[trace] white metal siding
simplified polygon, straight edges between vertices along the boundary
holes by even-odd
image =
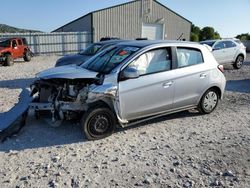
[[[60,33],[0,33],[0,37],[6,38],[9,37],[19,37],[26,38],[27,41],[32,51],[36,54],[58,54],[75,53],[80,51],[81,50],[86,48],[91,42],[91,37],[92,37],[91,33],[85,32],[64,32]]]
[[[142,36],[142,23],[151,24],[161,24],[165,27],[163,28],[164,34],[163,32],[164,39],[177,39],[181,36],[183,36],[179,39],[183,39],[190,40],[191,23],[182,17],[153,0],[145,0],[143,1],[136,1],[118,6],[94,12],[93,11],[93,15],[94,41],[98,41],[101,38],[107,36],[114,36],[119,37],[125,39],[134,39]]]
[[[100,38],[109,36],[114,37],[119,37],[123,39],[134,39],[142,36],[142,23],[151,24],[162,24],[164,28],[163,29],[163,39],[184,39],[189,40],[190,38],[191,26],[191,22],[190,22],[176,13],[159,3],[155,0],[137,0],[134,1],[105,9],[93,12],[70,23],[65,25],[55,31],[62,31],[66,32],[71,31],[82,31],[93,32],[93,41],[95,42],[100,40]]]
[[[125,39],[134,39],[140,37],[141,33],[141,2],[139,1],[135,1],[135,2],[122,5],[107,9],[95,12],[93,14],[94,41],[96,41],[100,40],[100,38],[108,36],[116,36]]]

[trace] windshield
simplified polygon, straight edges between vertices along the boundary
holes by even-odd
[[[79,53],[82,55],[86,55],[93,56],[94,55],[101,49],[102,45],[100,44],[93,44],[91,45],[84,50]]]
[[[6,40],[4,41],[0,41],[0,47],[10,47],[10,40]]]
[[[210,46],[211,47],[214,45],[215,41],[203,41],[199,43],[201,44],[205,44]]]
[[[94,58],[91,59],[85,63],[80,66],[82,67],[89,70],[105,74],[107,74],[117,66],[133,54],[140,49],[138,47],[128,46],[116,46],[108,49],[102,53],[101,53]]]

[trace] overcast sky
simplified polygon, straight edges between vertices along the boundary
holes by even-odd
[[[129,0],[13,0],[9,1],[1,1],[1,10],[0,23],[22,28],[39,30],[49,32],[67,23],[92,11],[104,8],[122,3],[129,2]],[[220,33],[222,37],[232,37],[242,33],[250,33],[250,0],[160,0],[158,1],[189,20],[194,24],[200,27],[211,26]]]

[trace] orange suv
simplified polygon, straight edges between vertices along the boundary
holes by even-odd
[[[0,62],[5,66],[10,66],[14,64],[13,60],[18,58],[22,58],[25,60],[23,61],[29,62],[31,59],[33,54],[28,46],[27,42],[25,38],[3,38],[1,39],[0,40]]]

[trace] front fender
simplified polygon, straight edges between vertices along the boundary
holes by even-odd
[[[128,123],[128,121],[121,118],[120,114],[119,105],[118,90],[118,86],[111,83],[107,83],[109,84],[104,84],[100,86],[95,86],[91,88],[90,89],[88,95],[88,99],[87,97],[86,103],[91,106],[92,104],[96,104],[99,102],[103,103],[103,102],[108,105],[110,109],[114,112],[117,117],[117,118],[121,124]]]

